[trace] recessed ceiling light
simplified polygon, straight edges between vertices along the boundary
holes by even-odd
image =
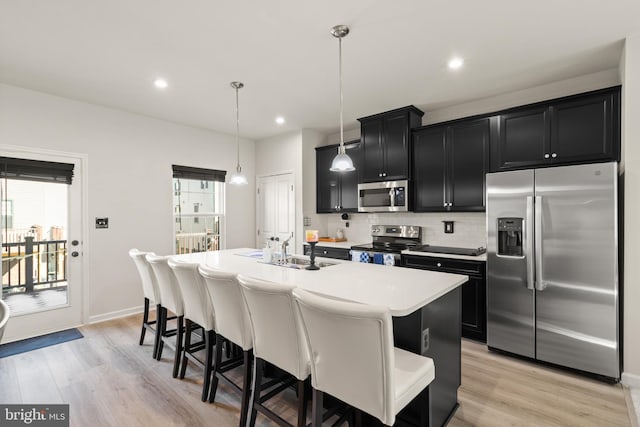
[[[168,83],[165,79],[161,78],[156,78],[153,83],[156,88],[159,89],[165,89],[168,87]]]
[[[281,125],[285,123],[285,121],[284,117],[280,116],[279,116],[275,118],[275,122],[279,125]]]
[[[448,67],[452,70],[456,70],[460,68],[461,68],[464,63],[464,61],[462,58],[456,57],[457,58],[452,58],[448,63]]]

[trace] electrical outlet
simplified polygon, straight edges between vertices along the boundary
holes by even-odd
[[[425,355],[429,348],[429,328],[427,328],[422,331],[421,352],[422,355]]]

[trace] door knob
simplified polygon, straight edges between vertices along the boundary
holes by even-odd
[[[75,251],[74,250],[71,254],[72,257],[77,257],[79,256],[79,252]]]

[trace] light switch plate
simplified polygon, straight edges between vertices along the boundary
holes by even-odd
[[[109,219],[108,217],[104,217],[100,218],[96,217],[95,220],[95,228],[98,229],[109,228]]]

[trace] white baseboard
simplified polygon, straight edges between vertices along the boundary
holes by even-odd
[[[621,382],[622,384],[632,388],[640,388],[640,375],[623,372],[621,378]]]
[[[139,306],[133,307],[127,309],[119,310],[107,313],[91,316],[89,318],[89,324],[97,323],[128,316],[135,314],[142,313],[144,309],[143,306]]]

